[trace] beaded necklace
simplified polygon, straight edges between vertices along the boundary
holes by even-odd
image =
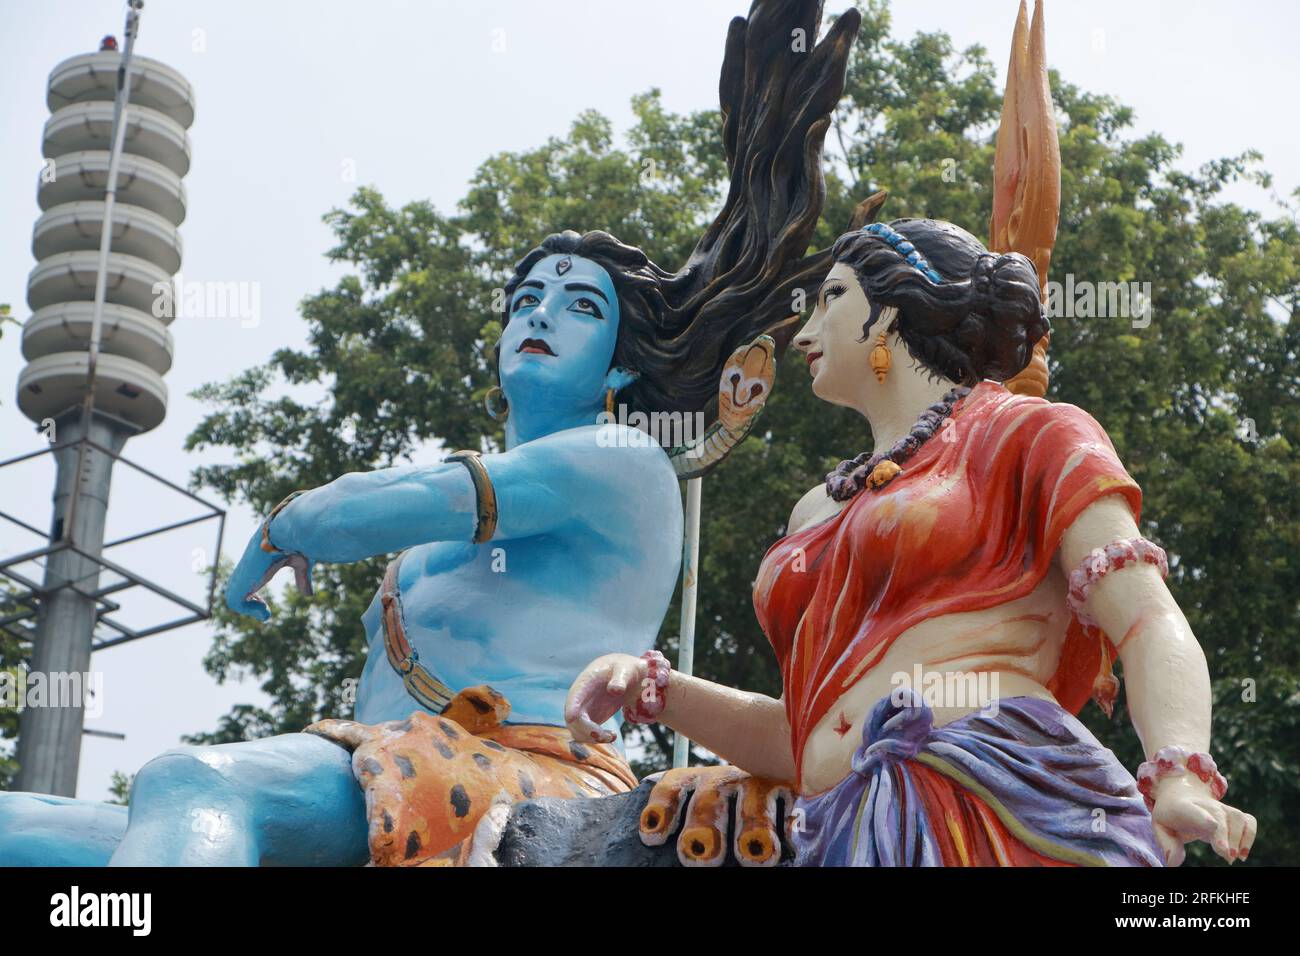
[[[852,498],[866,485],[878,490],[894,479],[902,470],[902,464],[913,456],[919,448],[939,430],[942,424],[951,414],[956,403],[970,392],[970,388],[959,386],[950,390],[937,402],[927,408],[920,416],[910,432],[886,451],[870,455],[864,452],[853,459],[842,461],[836,469],[827,475],[827,494],[835,501],[846,501]]]

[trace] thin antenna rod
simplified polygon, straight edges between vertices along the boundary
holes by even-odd
[[[124,142],[126,125],[126,107],[128,103],[131,83],[130,66],[143,2],[134,0],[128,10],[125,28],[126,43],[117,77],[117,93],[114,103],[113,136],[105,198],[105,207],[100,241],[88,366],[88,403],[93,401],[93,389],[101,340],[102,317],[106,294],[107,266],[111,244],[113,215],[117,191],[117,179]]]
[[[82,412],[84,434],[89,434],[89,425],[94,408],[94,392],[102,333],[102,320],[106,294],[108,259],[111,246],[113,214],[117,190],[117,179],[124,142],[131,81],[130,66],[134,43],[137,36],[143,0],[129,0],[124,32],[126,42],[117,76],[117,92],[115,98],[110,159],[105,197],[104,216],[101,231],[87,368],[87,376]],[[82,481],[76,480],[64,525],[69,538],[73,537],[74,520]],[[81,476],[84,465],[85,443],[78,448],[76,475]]]

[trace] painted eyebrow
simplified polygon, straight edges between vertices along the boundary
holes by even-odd
[[[546,287],[540,281],[534,280],[528,280],[521,282],[517,288],[532,288],[544,291]]]
[[[581,283],[569,283],[564,286],[566,291],[583,291],[592,293],[598,296],[608,305],[608,300],[601,290],[592,285]]]

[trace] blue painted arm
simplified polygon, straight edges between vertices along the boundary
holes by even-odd
[[[347,563],[433,541],[472,541],[477,523],[477,500],[468,469],[461,463],[442,463],[431,466],[407,466],[348,474],[296,498],[273,519],[270,535],[278,553],[262,552],[260,528],[249,543],[227,586],[227,604],[234,610],[266,620],[266,605],[252,596],[286,560],[286,553],[302,554],[307,560],[301,580],[307,579],[313,562]],[[665,453],[641,434],[619,424],[568,429],[483,458],[497,496],[500,517],[494,540],[528,537],[583,523],[618,534],[617,524],[628,524],[628,500],[650,476],[676,483]],[[630,542],[638,532],[633,520],[627,529]]]
[[[393,552],[428,541],[472,540],[476,523],[476,499],[470,475],[464,465],[456,462],[424,466],[401,466],[373,471],[348,473],[295,499],[271,521],[270,541],[281,551],[301,553],[313,561],[348,563]]]
[[[310,593],[310,572],[314,562],[348,563],[432,540],[471,540],[477,519],[473,484],[463,464],[443,463],[431,466],[407,466],[346,474],[330,483],[300,495],[275,516],[271,524],[271,542],[278,550],[270,553],[261,549],[262,527],[258,526],[226,585],[226,604],[233,611],[265,621],[269,618],[269,608],[256,594],[286,565],[294,568],[300,592]]]

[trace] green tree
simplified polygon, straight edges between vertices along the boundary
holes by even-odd
[[[1300,535],[1300,320],[1300,243],[1294,210],[1283,206],[1275,219],[1222,200],[1223,186],[1242,178],[1268,185],[1259,157],[1249,153],[1188,172],[1178,167],[1179,148],[1159,135],[1131,138],[1132,112],[1112,98],[1089,94],[1052,75],[1063,157],[1062,220],[1051,276],[1091,282],[1150,282],[1153,308],[1147,326],[1125,318],[1059,317],[1052,340],[1052,399],[1080,404],[1101,421],[1146,494],[1142,524],[1171,553],[1171,586],[1207,653],[1215,680],[1215,752],[1233,780],[1229,799],[1259,817],[1262,836],[1251,863],[1300,862],[1300,839],[1285,813],[1300,797],[1300,565],[1293,558]],[[264,512],[293,488],[319,486],[346,471],[401,464],[426,444],[496,448],[501,434],[480,410],[499,328],[492,300],[516,258],[556,229],[605,228],[670,266],[680,263],[719,203],[725,175],[716,113],[670,114],[653,91],[634,99],[635,123],[620,146],[604,116],[581,112],[567,135],[525,152],[496,154],[482,164],[455,214],[443,215],[424,202],[393,209],[372,189],[359,190],[348,209],[327,214],[338,243],[327,254],[355,272],[302,302],[308,348],[278,351],[268,363],[196,393],[216,409],[194,430],[187,445],[230,448],[234,463],[196,469],[195,482]],[[892,192],[883,216],[931,216],[984,234],[991,206],[992,141],[1001,101],[993,66],[983,48],[957,50],[943,32],[890,40],[887,5],[870,0],[830,143],[827,207],[816,244],[824,247],[847,222],[853,203],[883,186]],[[776,662],[754,620],[750,589],[764,551],[782,533],[792,503],[838,461],[870,446],[863,420],[818,402],[804,385],[802,362],[789,358],[757,434],[705,483],[696,672],[734,686],[780,693]],[[312,599],[283,591],[266,626],[221,612],[207,669],[220,679],[244,669],[257,675],[273,701],[269,708],[236,707],[217,730],[190,739],[224,741],[295,730],[323,715],[346,715],[365,649],[359,619],[381,578],[382,560],[319,569]],[[1132,768],[1142,757],[1121,705],[1113,721],[1086,707],[1087,724]],[[281,396],[280,385],[324,384],[331,400],[315,405]],[[665,765],[669,737],[657,730],[640,770]],[[679,610],[674,602],[659,638],[672,656]],[[1202,847],[1190,854],[1194,863],[1214,860]]]

